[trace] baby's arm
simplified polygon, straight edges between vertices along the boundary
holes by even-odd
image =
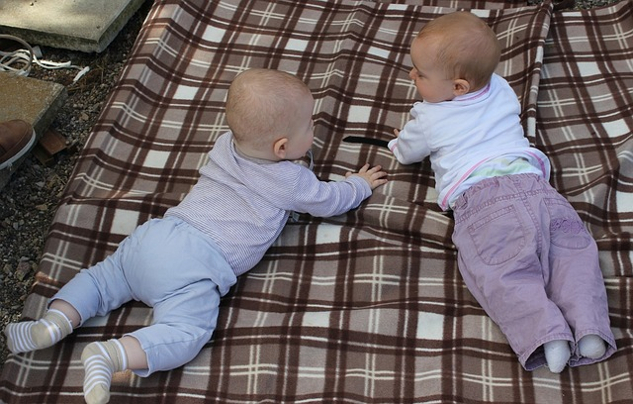
[[[347,178],[353,175],[359,176],[365,180],[369,185],[372,190],[373,190],[379,186],[385,184],[388,180],[384,177],[388,176],[386,172],[382,171],[382,167],[379,165],[370,168],[369,162],[360,169],[358,173],[347,172],[345,176]]]
[[[330,217],[342,214],[359,206],[362,201],[371,196],[373,189],[387,182],[386,174],[379,165],[372,168],[367,163],[357,172],[347,172],[343,181],[320,181],[314,173],[304,167],[296,166],[301,169],[292,181],[293,185],[291,191],[285,190],[280,199],[286,202],[284,209],[309,214],[316,217]]]
[[[421,161],[430,154],[423,129],[422,124],[415,119],[407,123],[402,130],[396,129],[392,130],[395,137],[388,144],[389,149],[401,164],[409,164],[416,163]]]

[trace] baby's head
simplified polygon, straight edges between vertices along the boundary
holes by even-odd
[[[314,105],[314,100],[308,87],[294,75],[278,70],[256,68],[244,71],[236,76],[229,89],[226,107],[226,118],[233,135],[237,149],[248,156],[268,160],[292,160],[302,158],[311,147],[313,139],[313,127],[312,116]]]
[[[413,66],[410,75],[423,99],[430,102],[438,102],[450,100],[456,96],[479,90],[487,85],[499,62],[501,49],[495,34],[485,22],[470,12],[456,12],[439,17],[425,25],[414,40],[411,47],[411,55]]]

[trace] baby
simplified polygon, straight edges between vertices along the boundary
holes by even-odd
[[[423,101],[415,103],[411,111],[413,117],[388,145],[401,164],[420,162],[429,155],[434,173],[439,206],[444,210],[453,210],[455,221],[453,241],[458,251],[458,266],[468,288],[490,317],[498,324],[525,369],[532,370],[546,364],[552,372],[561,372],[567,364],[574,366],[605,360],[617,349],[610,327],[606,292],[598,260],[597,246],[572,206],[548,183],[550,172],[549,159],[540,151],[530,146],[520,123],[520,106],[514,92],[506,81],[494,73],[500,59],[500,46],[494,33],[481,19],[468,12],[457,12],[442,16],[428,23],[418,34],[411,46],[412,69],[409,75]]]
[[[226,117],[231,131],[219,137],[209,155],[209,163],[200,170],[200,179],[178,206],[170,208],[161,219],[153,219],[140,226],[122,242],[113,254],[93,267],[81,271],[52,298],[49,309],[40,320],[9,324],[5,330],[9,349],[15,354],[50,347],[94,316],[103,316],[130,300],[140,301],[154,308],[152,325],[105,342],[93,342],[86,346],[81,357],[85,368],[84,395],[87,403],[104,403],[109,401],[112,374],[129,368],[141,376],[176,368],[192,360],[209,340],[216,326],[220,299],[236,281],[236,277],[254,267],[281,232],[292,210],[322,217],[340,215],[356,207],[372,194],[372,190],[386,182],[386,173],[378,166],[372,168],[367,164],[357,173],[348,172],[344,181],[322,182],[307,168],[292,161],[302,158],[312,147],[314,100],[308,87],[294,75],[275,70],[252,69],[239,74],[230,86],[226,108]]]

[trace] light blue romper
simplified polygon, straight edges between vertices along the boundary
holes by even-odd
[[[128,334],[138,340],[147,356],[149,369],[135,372],[143,377],[157,371],[173,369],[191,361],[209,340],[216,326],[220,299],[236,281],[235,274],[211,239],[179,218],[167,217],[163,219],[153,219],[140,226],[120,244],[117,250],[103,261],[90,268],[81,271],[52,298],[69,302],[80,314],[82,323],[92,317],[105,315],[123,304],[132,300],[140,301],[153,308],[153,320],[151,325]]]
[[[232,134],[228,132],[219,137],[209,155],[209,163],[200,169],[200,178],[181,203],[167,210],[163,219],[154,219],[140,226],[120,244],[116,252],[102,262],[82,271],[59,291],[53,299],[62,299],[77,309],[83,322],[94,316],[103,316],[130,300],[140,301],[154,308],[152,325],[129,334],[137,339],[147,355],[149,370],[135,372],[144,377],[156,371],[178,368],[195,357],[210,338],[216,326],[220,299],[237,281],[236,277],[253,268],[276,239],[284,227],[291,211],[306,213],[319,217],[336,216],[356,207],[372,193],[369,185],[361,176],[351,176],[342,181],[322,182],[309,169],[290,161],[272,163],[253,160],[240,156],[234,145]]]

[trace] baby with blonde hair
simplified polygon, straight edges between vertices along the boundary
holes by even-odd
[[[421,50],[416,44],[424,44],[425,49],[433,58],[432,62],[444,70],[446,78],[464,79],[470,86],[469,92],[477,91],[488,83],[500,60],[501,48],[494,32],[480,19],[473,14],[465,12],[455,12],[431,21],[420,31],[414,41],[416,51]]]
[[[468,288],[489,316],[498,324],[524,368],[530,371],[546,364],[553,373],[561,372],[567,365],[576,366],[604,360],[616,352],[615,340],[610,328],[606,292],[598,260],[597,245],[568,201],[549,184],[550,166],[548,158],[539,150],[529,145],[520,122],[520,107],[516,95],[506,81],[494,72],[500,60],[500,46],[492,29],[476,16],[468,12],[456,12],[439,17],[425,25],[411,44],[412,68],[409,75],[423,101],[415,103],[411,111],[412,118],[388,145],[400,164],[412,164],[429,157],[435,176],[438,205],[444,210],[453,210],[455,225],[452,239],[458,251],[458,266]]]

